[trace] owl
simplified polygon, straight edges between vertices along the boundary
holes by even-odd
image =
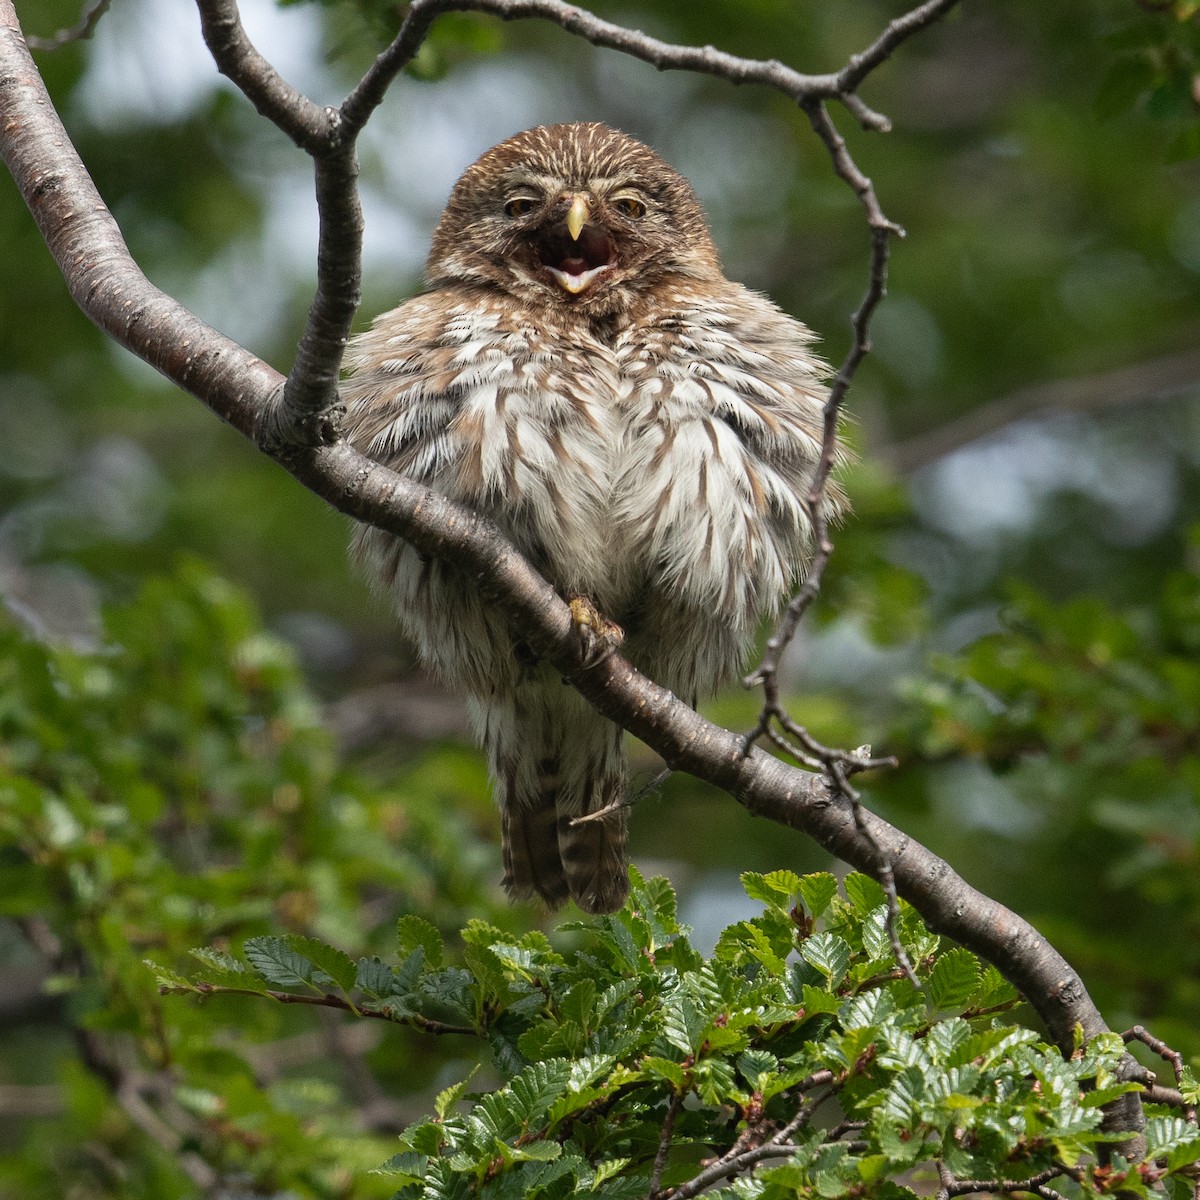
[[[820,456],[828,369],[813,352],[813,334],[767,299],[724,277],[703,211],[689,183],[645,144],[600,123],[535,127],[491,148],[458,179],[436,229],[427,263],[427,290],[383,315],[349,348],[344,392],[346,436],[360,452],[489,517],[571,604],[580,633],[595,654],[614,644],[644,673],[694,705],[743,666],[761,619],[776,612],[806,570],[814,535],[806,500]],[[501,814],[505,886],[513,898],[538,896],[553,908],[571,898],[587,913],[615,912],[627,897],[626,820],[627,771],[622,729],[593,710],[551,667],[538,661],[469,575],[376,528],[361,526],[353,533],[352,554],[389,597],[426,666],[465,692]],[[836,487],[823,500],[831,520],[844,504]],[[607,815],[581,824],[574,819],[603,809]]]

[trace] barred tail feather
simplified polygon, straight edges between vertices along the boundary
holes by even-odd
[[[557,844],[570,893],[579,907],[589,913],[613,912],[623,905],[629,890],[627,863],[627,773],[621,728],[589,711],[588,738],[577,737],[563,749],[558,800]],[[610,810],[595,820],[575,824],[575,818],[603,810]]]
[[[512,899],[527,899],[538,895],[552,910],[560,907],[569,898],[570,890],[558,848],[557,835],[558,822],[554,794],[550,792],[538,795],[536,808],[516,803],[504,803],[501,809],[504,874],[503,885]]]
[[[628,893],[626,846],[626,768],[620,728],[595,713],[581,698],[556,682],[533,681],[519,686],[510,698],[493,698],[474,706],[482,738],[486,746],[496,799],[501,811],[505,888],[513,898],[539,897],[553,909],[570,897],[587,913],[611,912],[621,907]],[[614,806],[599,820],[574,825],[574,818]]]

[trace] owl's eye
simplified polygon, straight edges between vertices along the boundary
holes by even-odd
[[[620,215],[633,220],[641,218],[646,212],[646,205],[635,197],[628,195],[621,195],[614,199],[613,206]]]
[[[504,209],[507,216],[514,218],[520,217],[532,212],[537,205],[537,201],[533,198],[528,196],[514,196],[505,202]]]

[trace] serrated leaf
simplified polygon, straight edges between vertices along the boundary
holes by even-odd
[[[163,967],[149,959],[143,959],[143,964],[153,973],[156,984],[160,989],[165,988],[190,992],[195,991],[195,984],[188,978],[167,968]]]
[[[794,872],[782,870],[764,874],[753,872],[744,872],[739,878],[748,897],[771,907],[789,909],[793,903],[793,899],[800,891],[800,878]]]
[[[1148,1154],[1151,1158],[1171,1154],[1184,1147],[1195,1154],[1196,1158],[1184,1158],[1183,1162],[1197,1161],[1200,1157],[1200,1129],[1183,1118],[1175,1116],[1154,1116],[1147,1118],[1145,1132]]]
[[[531,1141],[512,1150],[513,1161],[523,1161],[546,1162],[552,1161],[560,1157],[562,1153],[562,1146],[554,1141],[546,1140]]]
[[[816,918],[823,915],[829,907],[837,893],[837,878],[830,872],[818,872],[805,875],[800,879],[799,890],[806,910],[811,917]]]
[[[848,899],[857,912],[864,916],[882,904],[886,904],[886,897],[882,887],[874,878],[859,872],[850,872],[843,881],[843,889]]]
[[[929,976],[928,985],[929,998],[935,1009],[960,1011],[976,993],[980,979],[980,966],[975,956],[965,948],[957,947],[948,951],[937,959]]]
[[[410,1151],[406,1151],[394,1155],[386,1162],[373,1169],[370,1173],[394,1175],[401,1177],[397,1182],[402,1186],[407,1182],[417,1183],[425,1180],[429,1166],[429,1159],[427,1155]]]
[[[984,964],[976,994],[972,999],[974,1007],[984,1009],[1011,1002],[1016,999],[1018,994],[1016,988],[1006,980],[992,964]]]
[[[670,1083],[676,1091],[682,1090],[685,1083],[685,1074],[681,1065],[671,1060],[655,1056],[648,1056],[642,1060],[639,1066],[649,1076],[663,1079]]]
[[[745,1052],[739,1057],[737,1064],[738,1071],[755,1089],[760,1087],[760,1077],[774,1073],[779,1069],[778,1059],[768,1051],[752,1049]]]
[[[356,966],[349,956],[337,949],[316,939],[294,935],[290,935],[285,939],[290,947],[322,972],[344,992],[348,992],[355,986]]]
[[[256,990],[265,989],[265,983],[254,973],[248,970],[244,964],[223,951],[205,947],[197,947],[188,952],[207,969],[202,973],[205,982],[225,986],[250,988]]]
[[[597,1165],[591,1185],[591,1190],[596,1191],[607,1180],[616,1175],[628,1165],[631,1160],[627,1158],[616,1158],[603,1161]]]
[[[807,1017],[824,1013],[831,1014],[838,1012],[841,1002],[840,998],[831,992],[805,984],[801,990],[801,1004]]]
[[[567,1090],[572,1075],[572,1065],[569,1060],[559,1058],[533,1064],[523,1070],[509,1085],[513,1101],[512,1115],[525,1126],[538,1123],[543,1120],[556,1100]]]
[[[801,957],[826,977],[830,987],[836,987],[844,977],[850,961],[851,949],[848,943],[838,935],[830,933],[820,933],[806,939],[800,946]]]
[[[356,969],[355,988],[376,997],[382,997],[393,993],[394,973],[378,956],[359,958]]]
[[[596,985],[594,979],[588,978],[573,986],[562,1001],[559,1010],[564,1021],[574,1022],[581,1030],[590,1027],[595,1009],[596,993]]]
[[[431,968],[436,969],[441,966],[444,958],[444,944],[440,933],[430,922],[419,916],[413,915],[404,915],[399,918],[397,924],[398,958],[405,959],[419,946],[424,950],[425,960]]]
[[[308,958],[295,950],[282,938],[265,936],[248,939],[242,948],[247,959],[256,970],[269,982],[286,987],[313,986],[312,981],[314,965]]]
[[[863,922],[861,928],[864,950],[869,960],[873,962],[892,958],[891,942],[887,930],[887,904],[881,904],[871,911]]]
[[[656,945],[663,945],[669,936],[679,931],[677,920],[677,896],[669,880],[662,876],[656,876],[644,880],[634,867],[630,871],[632,901],[642,909],[643,916],[655,926]]]
[[[445,1118],[460,1100],[480,1068],[477,1063],[463,1080],[439,1092],[435,1099],[434,1108],[438,1118]]]

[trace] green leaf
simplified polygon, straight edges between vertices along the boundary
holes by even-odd
[[[444,944],[439,932],[430,922],[419,916],[410,914],[399,917],[397,924],[398,956],[403,959],[419,946],[424,950],[425,960],[431,968],[436,969],[441,966],[444,958]]]
[[[974,995],[980,982],[980,967],[978,961],[970,951],[956,946],[942,955],[935,962],[928,981],[929,998],[935,1009],[944,1010],[961,1010]]]
[[[263,936],[249,939],[244,943],[243,949],[247,959],[268,982],[286,987],[313,986],[312,981],[314,965],[307,957],[293,949],[283,938]]]
[[[291,934],[286,940],[289,947],[322,972],[344,992],[348,992],[355,986],[356,966],[352,959],[343,952],[316,939]],[[313,982],[321,982],[317,978]]]
[[[419,1183],[425,1180],[429,1167],[429,1156],[411,1151],[394,1154],[385,1164],[373,1169],[372,1173],[394,1175],[400,1177],[394,1182],[401,1186],[407,1183]]]
[[[527,1143],[522,1146],[513,1149],[513,1160],[518,1161],[525,1161],[548,1162],[559,1158],[562,1153],[562,1147],[558,1143],[548,1140],[540,1140]]]
[[[641,1070],[650,1076],[663,1079],[670,1083],[675,1091],[682,1091],[685,1084],[685,1072],[680,1064],[671,1060],[655,1056],[646,1056],[639,1065]]]
[[[886,904],[886,896],[882,887],[876,880],[860,872],[850,872],[843,881],[843,888],[848,899],[857,912],[864,916],[882,904]]]
[[[805,875],[800,879],[799,892],[809,915],[814,918],[818,918],[824,914],[837,894],[838,887],[836,877],[830,872],[819,872]]]
[[[597,1166],[590,1190],[598,1191],[601,1185],[624,1169],[631,1160],[627,1158],[613,1158],[601,1162]]]
[[[848,943],[838,935],[830,933],[819,933],[808,938],[800,944],[801,957],[825,976],[831,988],[835,988],[845,976],[850,961],[851,949]]]
[[[244,965],[223,952],[201,948],[190,950],[191,955],[204,965],[204,969],[199,973],[199,977],[203,982],[221,987],[244,989],[262,993],[268,989],[268,983],[256,973],[247,969]]]
[[[377,955],[369,958],[359,958],[357,965],[354,987],[375,997],[381,997],[393,994],[395,977],[393,971]]]
[[[523,1070],[509,1085],[513,1100],[512,1113],[525,1126],[536,1124],[544,1119],[556,1100],[567,1090],[572,1074],[572,1065],[568,1059],[554,1059],[533,1064]]]
[[[438,1118],[445,1118],[457,1104],[466,1091],[469,1085],[479,1070],[479,1064],[476,1064],[463,1080],[439,1092],[435,1099],[434,1108]]]
[[[1170,1116],[1152,1116],[1147,1118],[1145,1131],[1148,1155],[1152,1157],[1174,1155],[1181,1150],[1185,1153],[1174,1165],[1176,1167],[1200,1160],[1200,1130],[1182,1117]]]
[[[801,879],[792,871],[778,870],[765,874],[750,872],[743,873],[740,878],[743,887],[749,897],[767,905],[779,908],[790,909],[801,890]]]

